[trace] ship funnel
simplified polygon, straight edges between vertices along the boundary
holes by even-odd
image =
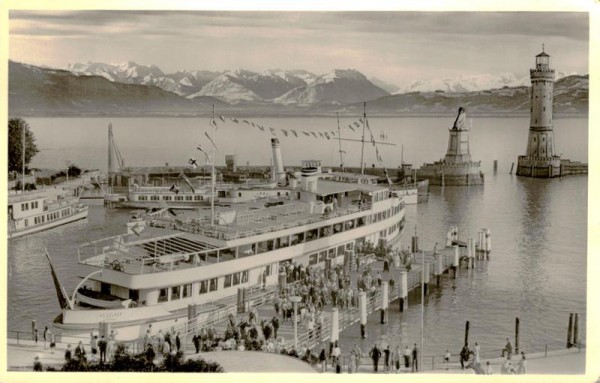
[[[318,171],[317,167],[303,167],[301,171],[301,190],[313,192],[316,191],[317,182],[318,176],[317,177]]]
[[[271,142],[273,153],[273,181],[276,181],[278,185],[286,185],[286,175],[283,168],[282,156],[281,154],[280,143],[278,138],[272,138]]]

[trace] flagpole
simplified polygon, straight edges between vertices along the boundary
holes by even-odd
[[[363,127],[362,136],[361,143],[362,141],[361,152],[361,174],[364,174],[365,167],[364,164],[364,140],[365,136],[366,116],[366,102],[364,102],[363,118]]]
[[[25,159],[26,133],[26,129],[25,124],[22,124],[22,175],[22,192],[26,191],[25,190]]]
[[[343,155],[343,153],[341,143],[341,132],[339,122],[339,113],[336,112],[337,121],[338,135],[339,150],[340,156],[340,161],[341,171],[344,172]]]
[[[212,141],[211,162],[212,166],[211,173],[211,226],[214,225],[214,208],[215,186],[215,146],[214,142],[215,136],[215,129],[216,123],[214,122],[215,114],[215,107],[213,103],[212,116],[212,124],[211,122],[212,130]]]

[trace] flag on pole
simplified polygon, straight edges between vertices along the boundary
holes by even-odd
[[[189,162],[189,163],[192,167],[192,168],[196,169],[198,167],[197,162],[194,158],[190,158],[188,162]]]
[[[219,117],[224,123],[225,121],[225,117],[222,115],[220,115]]]
[[[295,135],[293,136],[298,137],[298,135],[296,131],[294,130],[289,130]]]

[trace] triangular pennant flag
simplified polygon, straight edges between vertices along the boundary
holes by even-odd
[[[269,128],[273,136],[276,136],[275,129],[271,127]]]
[[[216,130],[217,126],[217,125],[215,120],[213,119],[211,119],[210,124],[211,126],[215,127]]]
[[[319,138],[318,137],[315,132],[310,132],[315,138]]]
[[[220,115],[219,117],[224,123],[225,121],[225,117],[222,115]]]
[[[303,131],[302,132],[305,136],[309,136],[311,135],[307,132]]]
[[[358,127],[361,125],[357,122],[354,122],[354,124],[357,128]]]
[[[354,133],[355,131],[355,130],[353,126],[351,125],[349,125],[349,127]]]
[[[333,131],[331,131],[331,135],[334,136],[335,136],[335,132]]]
[[[281,129],[281,130],[287,138],[288,135],[288,132],[284,129]]]
[[[321,132],[319,132],[320,137],[323,138],[324,138],[323,133]]]
[[[264,131],[264,127],[261,125],[257,127],[262,131]]]
[[[243,122],[249,125],[251,123],[247,120],[243,120]]]
[[[256,126],[254,122],[251,122],[251,124],[253,127]]]
[[[240,122],[234,117],[232,117],[231,120],[236,123]]]
[[[200,145],[198,145],[197,148],[199,151],[204,152],[204,151]]]
[[[329,134],[327,133],[329,132],[325,132],[324,134],[327,139],[329,140],[330,138]]]
[[[295,135],[293,136],[298,137],[298,135],[296,131],[292,129],[293,130],[289,130]]]

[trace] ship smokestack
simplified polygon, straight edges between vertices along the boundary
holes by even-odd
[[[283,168],[282,156],[281,154],[280,143],[278,138],[272,138],[271,141],[273,153],[273,181],[276,181],[278,185],[286,185],[286,175]]]

